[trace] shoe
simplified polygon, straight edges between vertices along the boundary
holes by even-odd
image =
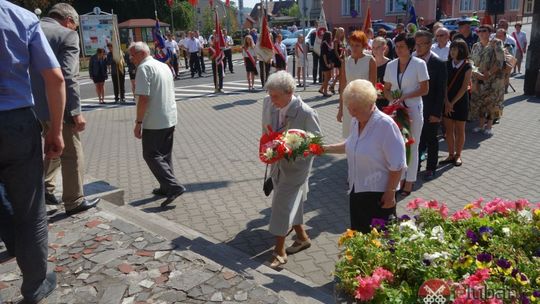
[[[493,120],[493,124],[499,124],[500,122],[500,118],[496,118]]]
[[[457,156],[454,162],[454,166],[458,166],[457,167],[461,166],[463,162],[462,161],[460,156]]]
[[[398,193],[400,196],[404,198],[409,196],[411,193],[411,191],[399,190]]]
[[[286,248],[286,253],[289,254],[294,254],[301,251],[309,248],[310,246],[311,248],[311,241],[308,239],[304,241],[295,241],[291,246]]]
[[[422,162],[426,160],[427,158],[427,153],[422,153],[420,156],[420,162]]]
[[[152,190],[152,194],[159,196],[167,196],[167,193],[164,191],[160,189],[162,188],[156,188]]]
[[[335,89],[334,88],[330,88],[330,92],[333,94],[335,94]]]
[[[435,177],[435,172],[431,170],[426,170],[424,174],[424,175],[423,179],[427,181],[433,180]]]
[[[494,133],[493,133],[492,129],[485,129],[484,131],[483,129],[483,134],[489,136],[493,136]]]
[[[40,286],[35,299],[23,299],[23,300],[18,303],[20,304],[42,304],[47,303],[46,299],[56,288],[57,284],[57,280],[56,273],[52,272],[46,273],[46,277],[41,286]]]
[[[96,207],[98,203],[100,200],[100,198],[94,198],[96,199],[88,200],[84,199],[76,208],[70,210],[66,210],[66,215],[70,216],[76,214],[90,209]]]
[[[48,193],[46,191],[45,196],[45,201],[46,205],[59,205],[60,203],[60,201],[58,200],[54,194]]]
[[[475,127],[472,131],[474,133],[478,133],[483,132],[484,129],[479,127]]]
[[[186,190],[186,188],[182,186],[182,188],[177,192],[176,193],[167,195],[167,198],[161,203],[161,207],[165,207],[170,204],[178,197],[182,195]]]
[[[276,252],[273,252],[272,254],[273,258],[269,266],[274,269],[279,268],[283,265],[287,263],[288,260],[287,255],[283,256],[278,255]]]
[[[439,164],[443,165],[446,164],[454,163],[455,161],[455,157],[448,156],[447,158],[439,162]]]

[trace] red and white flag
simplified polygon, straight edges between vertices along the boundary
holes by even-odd
[[[371,9],[370,6],[368,6],[365,18],[364,24],[362,30],[365,32],[370,28],[372,27],[371,13]]]
[[[274,54],[274,45],[272,42],[271,35],[269,30],[266,16],[263,16],[261,32],[260,38],[258,39],[257,46],[257,51],[258,55],[263,61],[269,63],[272,58]]]
[[[318,23],[316,37],[314,45],[314,52],[319,55],[320,55],[321,50],[322,40],[324,34],[328,29],[326,20],[324,10],[322,7],[320,17]]]
[[[230,7],[230,0],[226,0],[225,2],[225,6],[228,7]]]
[[[215,59],[217,64],[221,64],[222,61],[224,56],[223,49],[224,46],[225,48],[225,40],[223,36],[220,24],[217,10],[215,10],[215,28],[216,32],[213,38],[214,40],[213,46],[214,50],[214,54],[213,54],[212,58],[214,61]]]
[[[198,0],[188,0],[190,4],[194,7],[197,6],[198,2]]]

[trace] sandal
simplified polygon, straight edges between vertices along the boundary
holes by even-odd
[[[457,166],[458,167],[462,165],[463,163],[460,156],[457,156],[454,161],[454,166]]]
[[[441,161],[440,160],[440,164],[446,164],[455,163],[456,159],[456,157],[448,156],[447,158]]]
[[[291,246],[286,248],[286,253],[289,254],[294,254],[311,247],[311,243],[310,239],[305,239],[307,240],[301,241],[296,240]]]
[[[412,191],[399,190],[398,193],[400,196],[404,198],[409,196],[410,194],[411,196]]]
[[[318,92],[323,95],[325,95],[325,94],[322,90],[321,88]]]
[[[281,256],[275,252],[272,253],[273,258],[269,266],[274,269],[279,268],[283,265],[287,263],[288,259],[287,260],[287,255],[283,256]]]

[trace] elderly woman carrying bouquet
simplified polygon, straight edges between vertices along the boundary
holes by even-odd
[[[348,164],[350,203],[350,213],[351,229],[366,233],[371,230],[371,223],[374,218],[388,220],[390,216],[395,214],[396,206],[396,192],[403,172],[406,168],[405,142],[402,133],[392,118],[377,109],[375,103],[377,99],[377,93],[371,82],[359,79],[349,83],[343,93],[343,100],[352,117],[349,136],[343,143],[323,146],[325,152],[342,154],[346,152]]]
[[[276,236],[276,244],[270,266],[274,268],[279,267],[287,262],[287,254],[293,254],[311,246],[310,240],[303,226],[303,203],[307,200],[308,184],[308,179],[313,160],[312,156],[302,157],[294,159],[282,159],[272,164],[270,168],[270,175],[273,183],[274,191],[272,200],[271,215],[269,226],[269,231]],[[315,134],[321,134],[317,113],[298,97],[293,95],[296,86],[294,78],[288,73],[284,71],[278,71],[270,76],[265,86],[269,95],[264,99],[263,104],[262,124],[263,132],[268,132],[269,126],[272,131],[280,132],[292,129],[296,129]],[[296,241],[285,250],[285,239],[291,226],[296,231]]]

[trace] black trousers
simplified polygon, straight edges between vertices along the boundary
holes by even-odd
[[[178,55],[176,54],[172,54],[171,60],[171,64],[174,70],[175,76],[175,77],[179,75],[179,68]]]
[[[270,63],[265,63],[265,62],[261,60],[259,63],[260,77],[263,88],[265,84],[267,79],[268,79],[271,67]]]
[[[225,50],[224,51],[224,57],[225,55],[224,62],[224,70],[228,69],[227,68],[227,64],[229,66],[229,70],[232,74],[234,72],[233,70],[232,55],[232,51],[231,49],[227,49]]]
[[[113,73],[112,72],[111,77],[113,84],[113,88],[115,97],[115,101],[118,101],[120,95],[120,99],[123,100],[125,99],[125,84],[124,86],[125,78],[125,71],[117,71],[117,73]]]
[[[191,77],[194,77],[195,73],[199,73],[198,74],[200,77],[202,72],[201,70],[199,57],[198,52],[192,52],[194,53],[190,53],[190,60],[189,64],[190,64]]]
[[[183,188],[177,180],[173,171],[172,156],[173,138],[175,127],[154,130],[152,129],[143,129],[142,136],[143,157],[150,170],[160,184],[160,188],[163,193],[172,194]]]
[[[205,66],[204,56],[201,52],[201,54],[199,54],[200,64],[201,71],[204,73],[206,73]]]
[[[212,67],[213,77],[214,87],[220,89],[220,91],[223,87],[223,72],[224,68],[223,64],[216,64],[216,62],[214,61],[212,61]],[[216,72],[216,65],[217,67],[217,75]]]
[[[318,78],[319,82],[321,82],[323,81],[322,70],[321,70],[319,62],[320,62],[320,56],[318,55],[314,52],[312,52],[313,58],[313,68],[312,72],[313,76],[313,83],[316,83]]]
[[[374,218],[388,220],[390,216],[395,215],[397,211],[395,207],[387,209],[381,208],[381,200],[384,193],[382,192],[364,192],[354,193],[354,187],[350,194],[350,213],[351,229],[364,233],[369,233],[371,230],[371,223]]]
[[[11,111],[0,111],[0,182],[3,186],[5,194],[0,198],[3,217],[0,235],[4,241],[9,253],[15,256],[23,277],[21,292],[24,298],[29,301],[43,297],[43,291],[47,268],[48,242],[48,227],[44,197],[43,160],[41,136],[41,124],[30,107]]]
[[[429,123],[429,118],[424,118],[424,122],[421,135],[418,151],[419,151],[419,157],[427,151],[427,161],[426,170],[431,171],[435,171],[437,167],[438,163],[438,158],[439,146],[437,136],[438,130],[440,123]]]

